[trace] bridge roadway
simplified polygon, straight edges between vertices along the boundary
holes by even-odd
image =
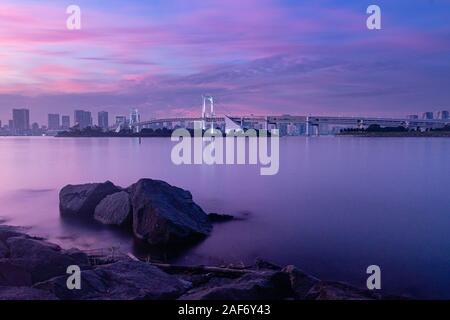
[[[437,119],[430,120],[420,119],[407,119],[385,118],[359,117],[341,117],[319,116],[294,116],[287,115],[283,116],[245,116],[239,117],[231,116],[230,118],[239,124],[243,122],[255,122],[278,125],[279,124],[291,124],[304,123],[312,126],[327,125],[345,126],[366,127],[370,125],[377,125],[389,127],[395,127],[400,126],[409,127],[432,128],[440,128],[450,124],[450,119],[443,120]],[[167,126],[167,124],[179,123],[181,125],[191,122],[204,120],[200,117],[176,117],[174,118],[164,118],[145,121],[133,124],[138,130],[155,125]],[[226,120],[224,117],[214,117],[205,119],[207,122],[222,123]]]

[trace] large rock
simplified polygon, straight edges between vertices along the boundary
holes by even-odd
[[[366,289],[360,289],[349,285],[345,283],[329,281],[320,281],[313,286],[309,291],[305,298],[309,300],[375,300],[380,298],[378,294],[372,292]]]
[[[89,266],[88,257],[83,253],[75,249],[66,251],[55,245],[42,240],[32,238],[25,235],[15,237],[10,237],[7,241],[9,252],[8,259],[0,259],[0,272],[1,278],[7,279],[7,283],[0,284],[1,285],[18,285],[16,286],[27,285],[46,280],[56,276],[66,274],[67,267],[71,265],[77,265],[84,269]]]
[[[183,189],[172,186],[163,181],[148,179],[142,179],[128,188],[131,194],[133,213],[133,231],[136,237],[145,241],[152,245],[158,245],[183,244],[189,241],[203,237],[210,234],[212,226],[206,214],[197,204],[193,202],[191,193]]]
[[[224,285],[215,286],[206,285],[206,286],[194,289],[182,296],[179,300],[268,300],[283,299],[292,296],[292,290],[290,286],[289,279],[286,273],[277,271],[261,271],[256,274],[250,273],[243,276],[231,282]]]
[[[47,291],[37,289],[28,287],[0,287],[0,300],[57,300],[56,296],[51,293]]]
[[[109,181],[103,183],[94,183],[78,185],[67,185],[60,190],[59,197],[60,202],[59,205],[61,215],[70,216],[85,217],[92,218],[94,214],[96,206],[107,196],[122,190]]]
[[[66,285],[67,277],[57,277],[42,283],[37,284],[35,287],[53,292],[59,299],[76,300],[85,300],[89,299],[100,300],[141,300],[145,299],[158,300],[174,299],[181,295],[186,289],[186,285],[175,277],[168,274],[149,264],[130,260],[131,261],[122,261],[107,265],[100,266],[93,270],[82,271],[81,276],[81,290],[68,290]]]
[[[107,196],[99,203],[95,210],[94,219],[104,224],[110,225],[127,226],[131,226],[132,217],[132,213],[131,202],[129,194],[125,191],[121,191]]]
[[[305,273],[296,267],[292,265],[287,265],[282,271],[288,274],[292,290],[293,288],[294,297],[297,299],[305,299],[313,286],[317,284],[320,280],[316,278]]]

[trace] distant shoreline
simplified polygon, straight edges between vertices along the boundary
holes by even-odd
[[[336,136],[343,137],[371,137],[375,138],[380,137],[399,137],[410,138],[415,137],[432,138],[430,137],[436,138],[440,138],[444,137],[446,138],[450,138],[450,131],[439,131],[419,132],[413,131],[411,132],[343,132],[336,134]]]

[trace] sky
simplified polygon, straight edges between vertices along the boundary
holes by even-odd
[[[31,120],[46,124],[47,113],[73,114],[73,109],[84,109],[96,112],[106,110],[112,116],[129,113],[130,108],[139,108],[143,119],[184,115],[189,116],[200,115],[203,93],[215,96],[217,114],[238,115],[252,114],[263,115],[289,114],[306,115],[404,116],[413,113],[450,109],[450,0],[205,0],[149,0],[145,1],[85,0],[58,1],[52,0],[0,0],[0,118],[5,124],[11,117],[12,108],[29,108]],[[366,28],[367,6],[375,4],[381,8],[382,30],[370,30]],[[66,8],[73,3],[81,8],[81,30],[68,30]]]

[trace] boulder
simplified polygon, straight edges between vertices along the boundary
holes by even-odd
[[[305,273],[296,267],[292,265],[287,265],[282,271],[288,274],[292,290],[293,290],[295,299],[305,299],[312,287],[318,283],[320,280]]]
[[[184,244],[192,240],[195,240],[210,234],[212,226],[205,212],[193,201],[191,193],[183,189],[172,186],[163,181],[148,179],[141,179],[129,188],[132,203],[133,213],[133,231],[136,237],[152,245],[161,245]]]
[[[0,259],[0,286],[32,286],[32,276],[30,272],[22,265],[18,265],[15,261],[12,261],[8,259]]]
[[[102,183],[93,183],[77,185],[67,185],[60,190],[59,197],[59,206],[61,215],[92,218],[98,204],[107,196],[122,190],[109,181]]]
[[[207,285],[190,291],[184,295],[180,297],[180,300],[268,300],[283,299],[292,296],[292,292],[287,274],[282,272],[264,271],[256,273],[249,273],[224,285],[212,286]]]
[[[58,246],[42,240],[36,239],[26,236],[20,236],[18,237],[12,237],[7,240],[7,244],[10,253],[8,259],[3,259],[5,263],[0,269],[0,273],[10,279],[16,279],[14,283],[9,285],[24,285],[24,281],[28,284],[30,278],[32,283],[43,281],[56,276],[66,274],[67,267],[71,265],[77,265],[81,267],[88,267],[88,257],[83,253],[75,249],[68,251],[63,250]]]
[[[360,289],[347,284],[346,283],[329,281],[320,281],[313,286],[309,291],[305,298],[309,300],[375,300],[380,298],[378,294],[372,292],[366,289]]]
[[[47,291],[37,289],[28,287],[0,287],[0,300],[57,300],[56,296],[51,293]]]
[[[168,274],[149,264],[142,262],[128,260],[117,262],[112,264],[100,266],[93,270],[82,271],[81,276],[81,290],[68,290],[66,284],[67,276],[57,277],[35,285],[36,288],[47,290],[53,292],[59,299],[78,300],[141,300],[145,299],[160,300],[174,299],[181,295],[186,289],[186,285],[175,277]]]
[[[103,224],[109,225],[126,226],[131,226],[132,211],[130,197],[128,193],[124,191],[122,191],[107,196],[98,204],[95,210],[94,217],[97,221]]]

